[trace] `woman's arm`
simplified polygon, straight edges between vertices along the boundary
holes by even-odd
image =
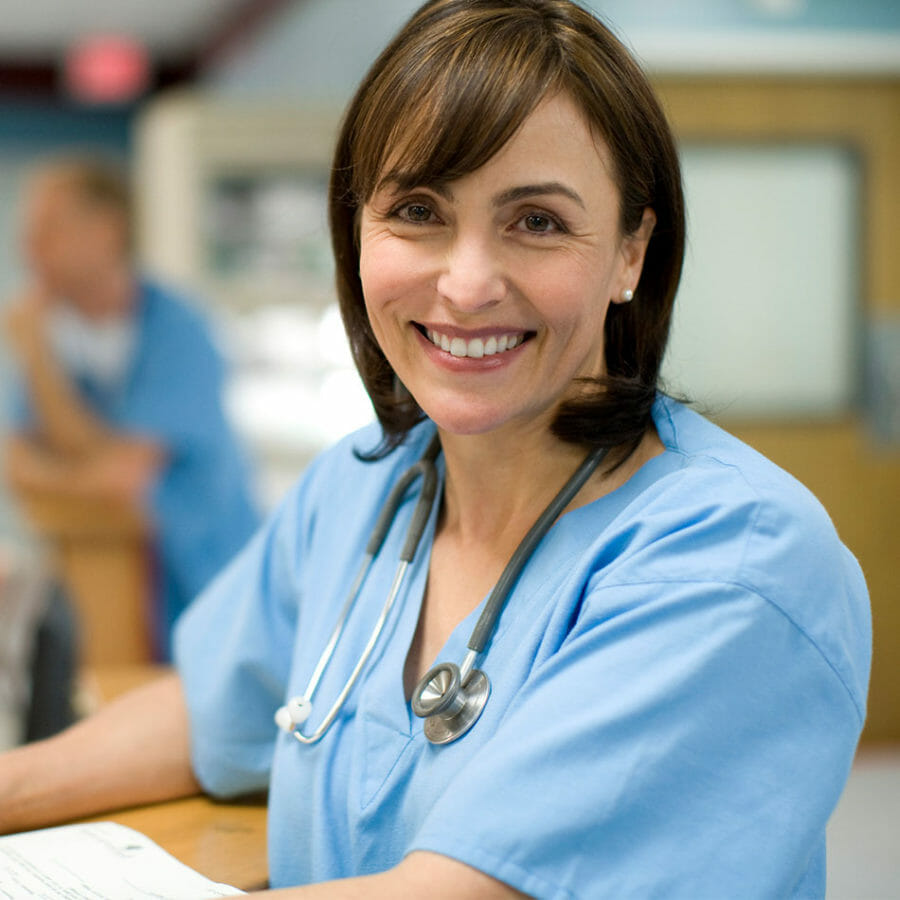
[[[180,681],[174,673],[125,695],[54,738],[16,749],[0,757],[0,833],[24,830],[121,807],[166,800],[199,792],[190,764],[187,714]]]
[[[200,791],[190,766],[187,717],[179,676],[169,675],[116,699],[96,714],[55,737],[0,755],[0,833],[14,832],[65,821],[114,808],[161,801]],[[401,896],[428,896],[438,900],[467,897],[489,900],[524,896],[506,885],[462,863],[434,853],[415,852],[393,869],[380,874],[273,892],[264,896],[291,898],[342,898],[365,897],[369,900]]]
[[[449,857],[429,852],[414,852],[392,869],[378,874],[262,893],[257,895],[281,900],[388,900],[398,897],[427,897],[431,900],[507,900],[527,896],[478,870]]]

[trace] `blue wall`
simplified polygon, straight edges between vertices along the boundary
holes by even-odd
[[[871,31],[900,30],[900,4],[894,0],[785,0],[648,0],[593,0],[583,4],[624,29],[669,28],[675,30],[749,29],[778,30],[786,29]]]
[[[68,145],[101,147],[113,151],[123,153],[129,149],[131,127],[134,113],[131,108],[116,109],[111,111],[77,107],[69,105],[24,100],[18,102],[0,99],[0,154],[10,148],[24,147],[34,150],[54,150]]]

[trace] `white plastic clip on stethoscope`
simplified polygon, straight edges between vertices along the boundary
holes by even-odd
[[[294,697],[277,711],[275,719],[279,726],[305,745],[319,741],[335,719],[371,654],[397,596],[426,526],[436,495],[437,477],[434,461],[439,450],[439,440],[435,437],[420,460],[405,473],[390,494],[370,539],[363,562],[337,623],[302,696]],[[484,672],[475,668],[475,662],[489,642],[506,601],[528,559],[559,516],[596,469],[606,454],[605,447],[590,452],[575,472],[538,518],[511,557],[487,601],[470,638],[462,664],[439,663],[427,672],[414,689],[411,700],[412,712],[425,719],[424,732],[430,743],[445,744],[455,740],[467,732],[480,717],[490,693],[490,681]],[[377,554],[408,488],[421,474],[423,487],[411,520],[389,595],[361,657],[328,714],[312,735],[305,735],[299,730],[312,711],[312,698],[320,679],[332,656],[348,615],[359,593],[372,562]]]

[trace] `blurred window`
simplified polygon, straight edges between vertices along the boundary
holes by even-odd
[[[239,172],[220,171],[207,181],[203,197],[203,271],[217,287],[212,295],[237,302],[219,304],[216,310],[234,366],[228,397],[229,409],[238,428],[250,442],[262,464],[262,501],[268,506],[277,501],[305,464],[317,453],[348,432],[372,420],[373,411],[355,369],[342,326],[334,292],[334,268],[326,220],[327,171],[322,168],[289,170],[275,167]]]
[[[811,144],[769,145],[688,143],[682,149],[688,217],[688,246],[683,279],[676,306],[671,343],[663,369],[668,386],[697,400],[713,412],[741,418],[768,418],[835,415],[845,411],[858,396],[858,349],[862,325],[859,249],[861,241],[858,160],[841,145]]]

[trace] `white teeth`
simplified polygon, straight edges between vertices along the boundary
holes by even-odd
[[[503,334],[497,337],[491,336],[485,339],[479,338],[474,338],[468,341],[460,337],[451,337],[429,329],[425,331],[428,338],[434,345],[456,357],[480,358],[497,354],[514,348],[524,341],[524,333]]]

